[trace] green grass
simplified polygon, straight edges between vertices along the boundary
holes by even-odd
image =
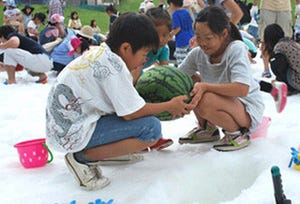
[[[64,9],[65,23],[67,24],[70,17],[70,13],[73,11],[77,11],[83,25],[90,25],[90,21],[95,18],[97,22],[97,24],[100,28],[102,33],[104,34],[108,31],[109,23],[109,18],[104,11],[94,10],[85,9],[77,7],[67,6]],[[142,0],[120,0],[120,4],[115,8],[122,13],[128,11],[132,11],[137,12],[140,4]],[[42,12],[46,14],[47,9],[47,5],[32,5],[35,9],[34,13],[35,12]],[[294,9],[294,0],[291,0],[293,11]],[[3,22],[3,15],[0,15],[0,22]],[[158,0],[154,0],[154,4],[158,6]],[[24,8],[24,5],[19,5],[20,9]],[[254,0],[247,0],[248,2],[252,2]],[[3,10],[3,6],[0,6],[0,9]],[[42,30],[43,26],[41,26]]]
[[[64,9],[65,24],[67,24],[70,17],[70,13],[73,11],[77,11],[79,15],[81,21],[83,25],[90,25],[90,21],[95,18],[97,22],[97,24],[100,28],[102,33],[104,34],[108,31],[109,25],[109,18],[104,11],[85,9],[77,7],[70,6],[66,6]],[[117,10],[121,12],[132,11],[137,12],[140,4],[141,0],[121,0],[120,5],[116,6]],[[35,8],[34,13],[38,12],[42,12],[46,14],[46,13],[48,6],[46,5],[38,5],[34,4],[36,5],[31,5]],[[3,22],[3,15],[0,15],[0,22]],[[158,0],[154,0],[154,4],[158,4]],[[24,8],[24,5],[19,5],[20,9]],[[3,6],[0,6],[0,10],[3,10]],[[44,28],[43,27],[42,25],[40,29]]]

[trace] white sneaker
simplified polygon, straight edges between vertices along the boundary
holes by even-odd
[[[272,83],[273,87],[272,92],[271,90],[271,95],[272,95],[274,99],[277,112],[280,113],[283,111],[286,105],[287,101],[287,96],[288,90],[287,85],[283,82],[276,81]]]
[[[72,153],[69,153],[65,155],[65,161],[67,166],[79,184],[81,188],[85,189],[86,190],[96,190],[102,188],[106,186],[110,183],[109,179],[103,176],[102,177],[102,172],[100,168],[99,168],[95,165],[83,164],[76,161]]]
[[[139,154],[127,154],[129,155],[124,155],[101,160],[96,162],[91,163],[91,164],[104,165],[102,166],[109,165],[119,165],[130,164],[138,162],[143,160],[144,159],[143,155]]]

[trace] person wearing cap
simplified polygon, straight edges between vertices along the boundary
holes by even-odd
[[[52,42],[58,39],[58,37],[63,37],[64,35],[64,30],[62,25],[64,22],[64,17],[59,15],[60,14],[53,14],[48,22],[48,23],[40,33],[39,36],[39,43],[42,45]]]
[[[4,13],[3,22],[4,25],[10,25],[16,30],[22,33],[24,33],[25,32],[24,27],[22,15],[20,9],[18,9],[16,5],[14,0],[9,0],[5,1]]]
[[[27,70],[30,75],[40,77],[35,83],[47,83],[47,75],[44,73],[52,69],[53,65],[52,60],[45,49],[38,43],[29,38],[24,36],[16,31],[12,26],[8,25],[0,26],[0,42],[1,40],[0,48],[3,52],[3,63],[0,64],[0,71],[7,71],[8,79],[3,83],[8,84],[13,84],[17,82],[15,75],[17,65],[21,65]]]
[[[26,35],[30,38],[36,41],[38,41],[39,33],[39,28],[41,24],[45,24],[44,23],[46,16],[44,13],[38,12],[40,13],[35,13],[34,17],[28,22],[26,31]]]
[[[26,4],[24,8],[20,11],[22,11],[22,15],[24,26],[25,31],[27,29],[27,25],[29,21],[33,18],[32,12],[34,11],[34,7],[29,6],[31,5]]]
[[[64,68],[67,65],[72,61],[79,56],[79,55],[75,53],[74,55],[68,55],[70,48],[69,43],[70,45],[70,40],[75,37],[77,37],[86,40],[88,45],[92,44],[92,40],[95,40],[93,36],[94,34],[93,30],[91,26],[85,25],[75,35],[67,37],[56,47],[52,50],[51,56],[53,59],[53,70],[58,72],[56,73],[59,74]],[[82,48],[82,52],[87,49],[88,48]]]

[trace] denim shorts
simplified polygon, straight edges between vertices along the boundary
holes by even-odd
[[[111,143],[130,138],[134,138],[141,141],[146,142],[152,142],[157,140],[162,137],[161,128],[161,123],[157,118],[153,116],[149,116],[127,121],[120,117],[116,115],[106,115],[101,117],[98,121],[95,129],[90,140],[85,149],[106,144]]]

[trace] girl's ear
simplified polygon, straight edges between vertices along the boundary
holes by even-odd
[[[222,32],[222,35],[225,39],[227,37],[229,33],[228,34],[228,29],[224,29]]]

